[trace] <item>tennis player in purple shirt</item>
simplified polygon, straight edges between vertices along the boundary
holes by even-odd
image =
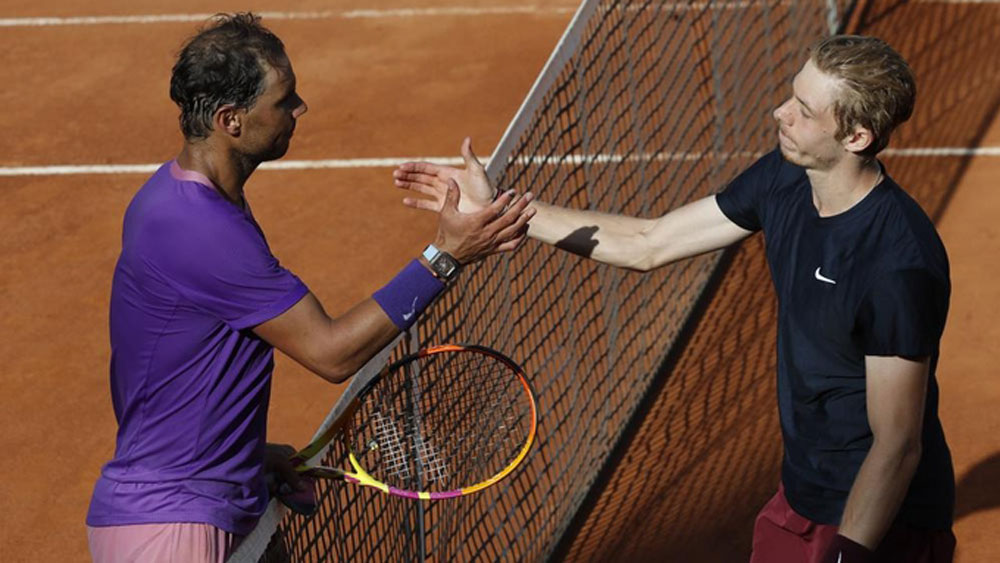
[[[160,561],[222,562],[254,525],[268,503],[265,465],[297,485],[287,461],[288,449],[265,443],[274,346],[330,382],[342,382],[409,325],[465,264],[493,253],[515,249],[525,235],[530,197],[504,193],[492,206],[472,214],[458,212],[459,188],[452,186],[435,242],[376,293],[337,318],[329,316],[304,283],[275,259],[243,195],[244,184],[259,164],[285,155],[297,121],[308,108],[296,91],[296,78],[281,41],[249,13],[220,17],[186,43],[173,70],[170,92],[181,111],[180,122],[185,141],[178,158],[164,164],[138,191],[125,213],[121,253],[113,277],[110,313],[112,403],[119,426],[115,453],[96,483],[87,519],[90,548],[95,562]]]

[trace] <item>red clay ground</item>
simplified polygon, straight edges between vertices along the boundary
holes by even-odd
[[[145,175],[0,177],[0,298],[4,321],[0,329],[0,357],[7,358],[0,415],[5,455],[0,461],[0,561],[83,561],[87,556],[83,519],[94,480],[113,449],[115,427],[107,386],[107,304],[111,273],[118,250],[122,211]],[[523,15],[270,22],[288,46],[309,111],[300,123],[288,159],[454,155],[461,135],[471,134],[484,154],[496,143],[570,17],[565,13]],[[172,56],[195,23],[7,28],[0,35],[0,132],[0,166],[108,163],[153,163],[173,157],[180,144],[174,109],[166,95]],[[955,457],[957,473],[976,495],[959,498],[960,562],[989,561],[1000,549],[990,531],[1000,528],[997,445],[1000,416],[992,408],[1000,397],[992,361],[998,339],[999,285],[988,281],[1000,276],[1000,239],[994,219],[1000,210],[995,184],[1000,161],[984,157],[973,161],[940,225],[952,257],[955,292],[941,366],[942,414]],[[333,314],[368,295],[429,240],[434,228],[430,218],[402,208],[385,168],[336,171],[260,172],[249,185],[249,198],[277,256],[305,280]],[[341,391],[279,357],[272,400],[271,440],[303,443]],[[73,2],[54,2],[41,12],[36,1],[12,0],[0,10],[0,16],[81,16]],[[168,13],[160,2],[105,1],[90,5],[90,15]],[[228,1],[206,10],[203,2],[171,2],[169,14],[247,8]],[[297,11],[330,9],[328,3],[312,0],[294,4]],[[1000,145],[1000,127],[996,123],[983,144]],[[337,5],[338,10],[371,5],[357,0]],[[289,5],[254,5],[254,9],[289,10]],[[410,7],[416,4],[395,0],[379,7]],[[544,6],[570,6],[565,0]],[[491,5],[471,0],[460,5]]]

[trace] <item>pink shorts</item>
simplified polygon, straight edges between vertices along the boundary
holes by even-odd
[[[87,527],[90,550],[94,563],[160,563],[183,562],[200,563],[224,563],[243,538],[210,525],[202,523],[158,523],[101,527]]]
[[[788,504],[783,487],[779,485],[779,490],[758,514],[754,529],[752,552],[750,563],[816,563],[822,557],[838,530],[837,526],[818,524],[798,514]],[[876,561],[898,563],[952,563],[956,541],[951,530],[922,530],[898,524],[890,528],[876,552]]]

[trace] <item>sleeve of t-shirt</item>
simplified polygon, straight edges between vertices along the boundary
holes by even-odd
[[[919,357],[933,354],[937,351],[947,315],[948,291],[947,286],[924,269],[909,269],[885,273],[873,283],[862,302],[857,319],[865,355]]]
[[[782,160],[779,150],[774,150],[761,158],[731,181],[722,192],[716,195],[716,201],[725,216],[737,225],[747,230],[757,231],[763,228],[765,210],[764,205],[767,192],[773,185],[780,169]]]
[[[234,211],[230,216],[211,216],[162,224],[151,230],[147,262],[163,280],[194,306],[220,319],[237,331],[251,327],[280,315],[308,293],[308,288],[298,277],[283,267],[270,251],[265,240],[249,218]]]

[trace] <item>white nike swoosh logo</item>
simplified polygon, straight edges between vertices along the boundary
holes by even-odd
[[[821,267],[817,267],[817,268],[814,274],[815,278],[820,281],[831,284],[836,284],[837,282],[831,279],[824,276],[820,274]]]
[[[413,303],[412,303],[411,307],[411,311],[408,313],[403,313],[402,317],[404,321],[408,321],[415,314],[415,310],[417,302],[418,297],[414,297]]]
[[[842,563],[842,552],[838,552],[838,558],[837,563]]]

